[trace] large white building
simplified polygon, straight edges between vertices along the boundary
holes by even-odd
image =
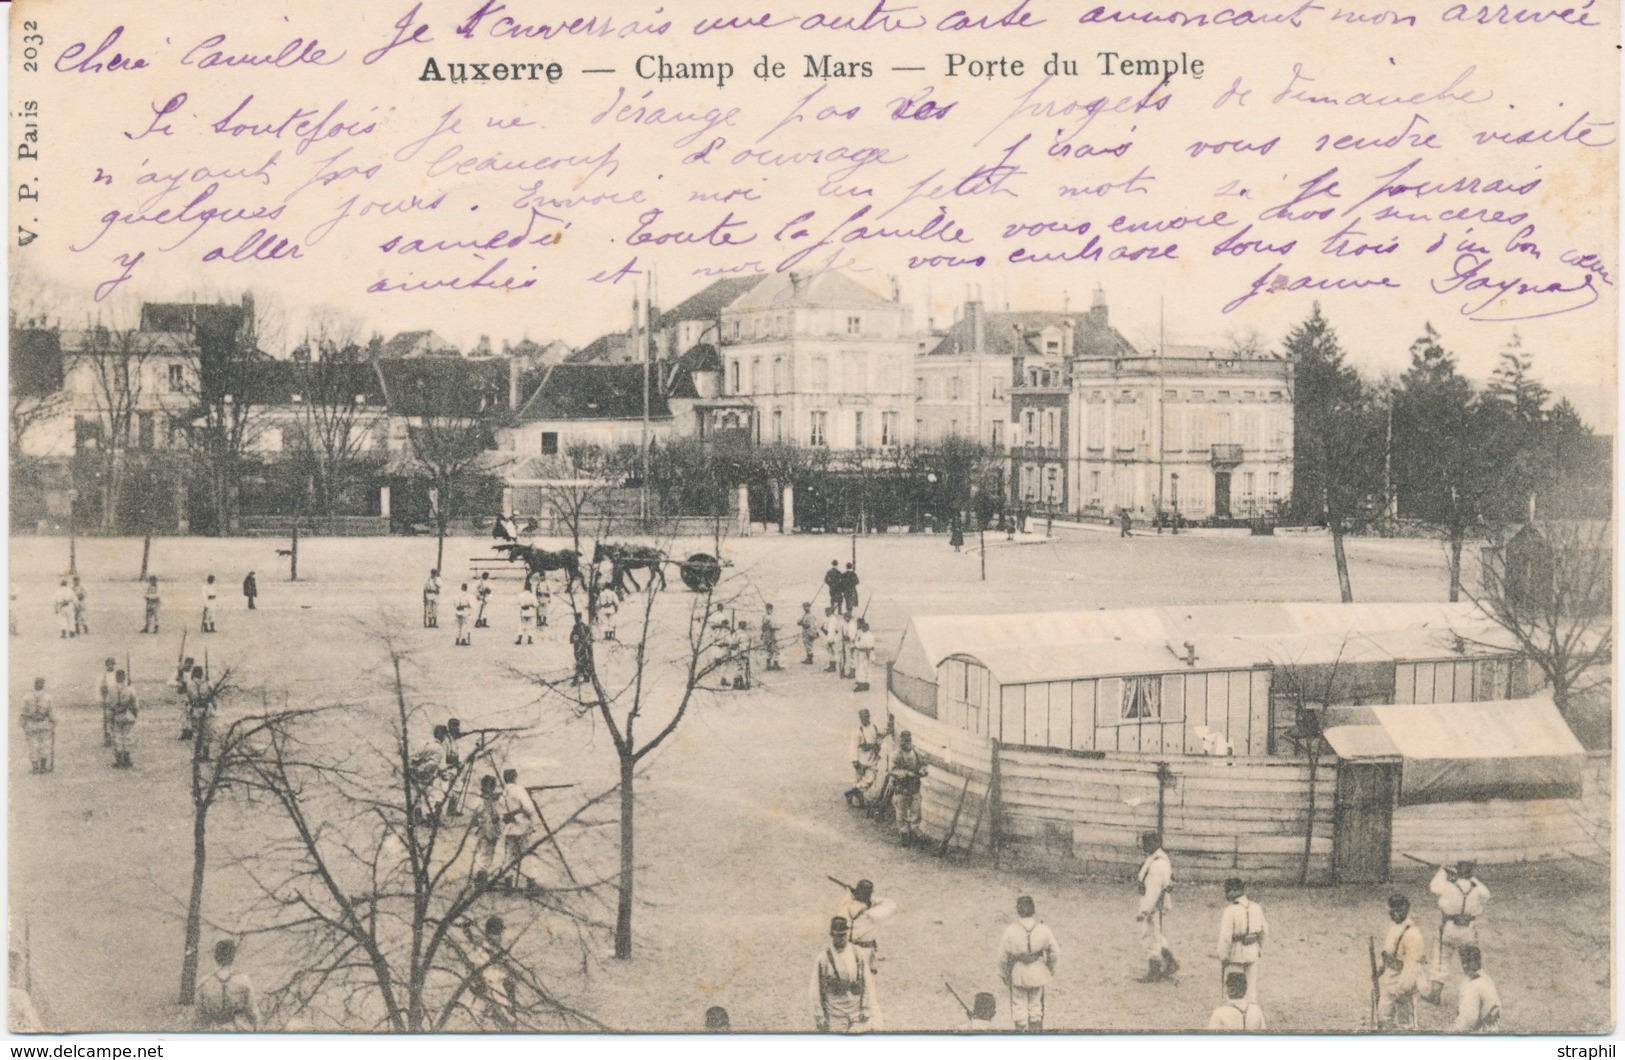
[[[844,274],[824,273],[808,278],[792,273],[765,278],[722,309],[723,395],[747,399],[756,407],[757,441],[836,449],[856,449],[897,446],[914,441],[912,368],[917,341],[912,332],[911,310],[895,297],[885,299]]]

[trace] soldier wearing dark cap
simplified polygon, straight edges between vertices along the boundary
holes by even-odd
[[[124,670],[116,670],[115,675],[115,687],[111,717],[112,746],[115,755],[114,768],[130,768],[132,764],[130,748],[130,738],[139,712],[135,695],[126,681]]]
[[[1170,978],[1178,971],[1179,964],[1168,946],[1163,927],[1173,884],[1171,862],[1162,845],[1161,834],[1153,831],[1141,834],[1141,847],[1146,856],[1137,875],[1141,897],[1137,909],[1136,919],[1139,924],[1148,962],[1148,972],[1141,982],[1154,982]]]
[[[893,802],[899,834],[905,846],[918,840],[921,820],[921,784],[926,771],[924,759],[913,745],[911,732],[906,730],[899,733],[899,747],[892,759],[890,772],[893,782]]]
[[[1036,918],[1035,903],[1031,897],[1021,896],[1016,903],[1017,921],[1006,928],[999,946],[999,965],[1001,980],[1009,989],[1012,1018],[1015,1030],[1036,1032],[1043,1030],[1045,989],[1053,977],[1058,959],[1058,946],[1051,930]]]
[[[996,1016],[996,999],[992,993],[980,992],[975,995],[968,1022],[959,1029],[964,1032],[990,1032],[994,1030],[993,1021]]]
[[[848,941],[849,923],[846,918],[837,916],[830,921],[830,942],[816,959],[812,987],[812,996],[815,1027],[819,1032],[861,1033],[870,1031],[869,986],[866,962]]]
[[[105,668],[98,681],[98,691],[102,709],[104,746],[112,747],[112,710],[116,694],[115,674],[117,670],[116,658],[108,657],[105,661]]]

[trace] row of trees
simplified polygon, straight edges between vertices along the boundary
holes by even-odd
[[[1550,392],[1532,375],[1532,359],[1515,337],[1486,386],[1479,388],[1459,373],[1456,358],[1430,324],[1411,345],[1408,367],[1398,378],[1367,379],[1353,365],[1317,303],[1308,319],[1288,333],[1282,348],[1295,362],[1295,457],[1292,515],[1300,522],[1327,526],[1331,532],[1340,591],[1345,602],[1353,599],[1343,539],[1352,533],[1394,533],[1417,528],[1438,534],[1448,544],[1450,601],[1462,597],[1462,548],[1471,539],[1498,540],[1507,528],[1533,518],[1606,517],[1610,510],[1608,467],[1598,467],[1596,441],[1567,399],[1552,405]]]

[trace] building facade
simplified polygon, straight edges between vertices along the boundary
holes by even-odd
[[[885,299],[841,273],[824,273],[807,279],[793,273],[763,279],[722,309],[722,396],[747,399],[756,409],[756,441],[845,450],[901,446],[914,441],[912,366],[917,343],[912,333],[911,311],[896,298]]]

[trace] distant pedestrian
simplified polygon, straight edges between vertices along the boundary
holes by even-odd
[[[853,691],[862,692],[870,691],[871,686],[873,654],[876,646],[875,639],[866,621],[859,618],[857,622],[857,634],[852,646],[855,660],[854,669],[856,685]]]
[[[860,580],[853,562],[848,562],[842,578],[842,597],[844,610],[847,617],[851,617],[857,613],[859,596],[858,589]]]
[[[456,635],[455,644],[459,646],[472,646],[472,623],[474,602],[467,583],[461,583],[460,592],[454,603],[454,611],[456,623]]]
[[[964,535],[957,516],[951,521],[950,528],[950,545],[956,553],[961,552],[964,544]]]
[[[1045,991],[1054,974],[1058,959],[1058,946],[1051,930],[1036,917],[1035,905],[1031,897],[1021,896],[1016,903],[1017,921],[1007,927],[1000,940],[998,959],[1001,980],[1008,988],[1014,1029],[1019,1032],[1037,1032],[1042,1030],[1045,1016]]]
[[[201,592],[201,631],[205,633],[215,632],[215,612],[217,593],[214,574],[208,574]]]
[[[822,634],[825,645],[827,657],[826,672],[839,672],[839,662],[841,647],[843,622],[838,616],[836,607],[832,605],[826,608],[822,629]]]
[[[1120,538],[1127,538],[1131,536],[1132,518],[1130,513],[1127,508],[1119,508]]]
[[[844,599],[844,580],[838,560],[832,560],[830,569],[824,574],[824,582],[830,606],[839,609]]]
[[[58,622],[60,639],[72,638],[77,635],[75,620],[76,599],[68,579],[64,578],[60,582],[53,599],[53,608]]]
[[[431,570],[422,590],[423,614],[423,623],[425,628],[438,628],[438,601],[441,591],[440,571],[436,568]]]
[[[582,616],[578,611],[574,616],[574,622],[570,635],[574,664],[573,686],[593,681],[592,633]]]
[[[927,769],[923,758],[913,746],[911,731],[904,730],[898,734],[898,748],[891,761],[890,773],[894,795],[893,800],[899,837],[905,846],[913,845],[920,838],[919,827],[922,819],[921,808],[921,785]]]
[[[775,622],[772,603],[765,603],[764,614],[760,627],[762,647],[765,658],[764,666],[767,671],[778,671],[784,669],[779,661],[780,655],[778,640],[778,628]]]
[[[117,695],[117,665],[115,657],[107,657],[104,664],[104,670],[98,677],[97,690],[102,712],[104,746],[112,747],[113,711]]]
[[[552,597],[545,574],[537,574],[532,584],[532,590],[535,602],[535,623],[538,634],[545,637],[549,623],[549,614]]]
[[[1173,883],[1171,861],[1163,849],[1160,832],[1149,831],[1142,834],[1141,844],[1145,857],[1137,877],[1141,894],[1136,916],[1148,961],[1148,972],[1141,982],[1155,982],[1171,978],[1180,967],[1168,945],[1163,929]]]
[[[215,945],[214,956],[217,966],[214,973],[197,987],[197,1016],[201,1030],[256,1031],[260,1029],[261,1017],[253,984],[247,976],[234,970],[236,944],[230,940],[221,940]]]
[[[802,606],[802,613],[797,622],[800,632],[801,642],[805,652],[804,665],[812,665],[815,661],[814,656],[815,648],[820,634],[819,620],[812,610],[812,602],[804,602]]]
[[[54,770],[54,737],[56,726],[51,699],[47,692],[45,678],[38,677],[34,680],[33,691],[24,698],[20,718],[21,727],[25,738],[32,773],[47,773]]]
[[[149,576],[147,585],[144,592],[145,616],[143,634],[159,634],[160,591],[157,576]]]
[[[255,572],[250,570],[244,579],[242,589],[247,601],[247,610],[256,610],[255,602],[257,595],[257,585]]]
[[[519,590],[516,600],[518,612],[518,630],[515,645],[534,644],[534,634],[536,627],[536,599],[528,584]]]
[[[89,634],[87,600],[87,592],[85,587],[78,576],[73,576],[72,581],[74,600],[74,622],[75,634]]]
[[[131,737],[139,712],[135,694],[126,682],[126,676],[124,670],[117,670],[115,676],[115,693],[112,717],[112,744],[115,768],[131,768]]]

